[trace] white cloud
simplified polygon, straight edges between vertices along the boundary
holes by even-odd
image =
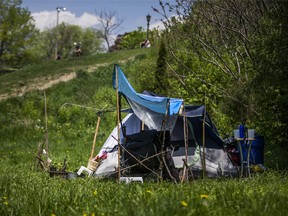
[[[78,17],[74,14],[68,11],[61,11],[59,14],[59,24],[63,22],[73,25],[78,25],[85,28],[88,27],[92,27],[98,24],[100,23],[95,15],[84,12],[80,17]],[[57,12],[55,11],[42,11],[40,12],[32,13],[33,19],[34,17],[36,27],[42,31],[47,28],[51,28],[56,26],[57,18]]]
[[[153,25],[152,23],[150,28],[152,29],[163,30],[165,29],[165,27],[162,22],[163,21],[156,21],[158,22],[154,22]]]
[[[151,25],[150,29],[151,27],[151,29],[164,30],[165,28],[165,27],[162,21],[160,20],[158,20],[152,24]],[[178,22],[181,22],[181,19],[178,18],[181,18],[177,15],[172,15],[167,19],[169,20],[165,20],[163,21],[168,21],[170,22],[172,18],[176,18],[174,19],[178,20]]]

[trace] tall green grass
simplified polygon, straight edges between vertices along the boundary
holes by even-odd
[[[101,180],[93,178],[80,178],[72,180],[66,180],[56,177],[51,179],[46,173],[39,173],[30,171],[28,166],[19,166],[19,164],[5,169],[1,165],[0,192],[0,215],[136,215],[230,215],[287,215],[288,187],[287,174],[267,173],[248,179],[224,179],[200,180],[176,185],[172,183],[166,182],[154,183],[156,182],[133,183],[127,184],[109,180]],[[6,163],[1,160],[5,167]]]

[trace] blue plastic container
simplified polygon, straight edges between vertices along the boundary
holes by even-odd
[[[239,125],[239,138],[245,138],[245,126],[243,125]]]
[[[264,141],[264,137],[256,134],[254,142],[253,140],[252,142],[250,156],[250,165],[252,164],[256,165],[257,164],[263,164],[264,166],[264,147],[265,143]],[[246,146],[242,140],[241,143],[243,157],[243,160],[246,161],[247,161],[247,156],[248,148],[247,144]]]

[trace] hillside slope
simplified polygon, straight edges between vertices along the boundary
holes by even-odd
[[[104,53],[86,57],[70,59],[66,60],[49,62],[37,65],[33,65],[17,71],[10,73],[4,74],[0,76],[0,101],[13,97],[23,96],[24,94],[33,90],[43,90],[49,88],[54,85],[60,82],[66,82],[71,80],[75,78],[77,71],[81,71],[84,70],[89,73],[94,72],[97,68],[109,65],[110,64],[122,64],[128,61],[128,60],[132,60],[138,55],[147,53],[150,50],[144,49],[136,49],[138,50],[121,51],[113,53]]]

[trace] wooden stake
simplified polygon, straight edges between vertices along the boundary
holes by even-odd
[[[48,132],[48,123],[47,110],[46,93],[44,90],[44,104],[45,120],[45,138],[46,154],[48,160],[49,157],[49,147]]]
[[[203,178],[207,177],[206,176],[206,166],[205,151],[205,129],[206,113],[206,106],[204,106],[204,112],[202,128],[202,135],[203,133],[202,139],[203,155],[202,163],[203,173]]]
[[[184,110],[182,117],[183,115],[183,122],[184,136],[185,152],[185,161],[183,160],[184,161],[182,162],[187,164],[188,160],[188,132],[187,121],[187,117],[185,107]],[[184,166],[182,180],[182,183],[186,177],[187,180],[187,174],[189,167]]]
[[[117,135],[118,151],[118,180],[120,183],[120,176],[121,178],[120,169],[120,118],[119,101],[119,94],[118,90],[119,92],[118,86],[119,88],[118,77],[118,70],[117,65],[115,65],[116,81],[116,94],[117,110]]]
[[[101,117],[99,116],[98,115],[97,123],[94,136],[92,147],[90,158],[89,160],[92,160],[94,153],[95,146],[98,133],[98,130],[100,122]]]
[[[166,109],[164,118],[162,122],[161,131],[163,131],[163,134],[161,148],[161,159],[163,160],[160,160],[160,174],[161,180],[160,178],[161,182],[163,179],[163,169],[164,165],[168,172],[169,172],[167,165],[165,162],[164,147],[165,143],[165,139],[166,125],[169,109],[170,105],[170,101],[169,100],[166,106]]]

